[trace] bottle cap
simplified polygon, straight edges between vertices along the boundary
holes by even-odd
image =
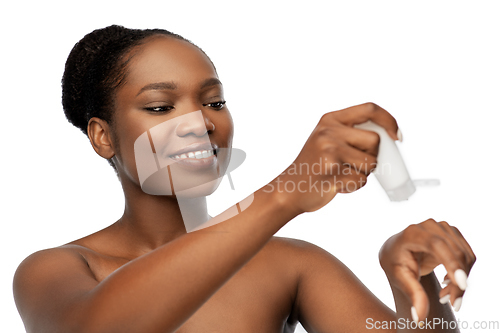
[[[412,180],[408,178],[408,181],[407,181],[398,187],[394,189],[388,190],[386,190],[386,192],[389,197],[391,201],[401,201],[408,200],[408,199],[416,190],[415,186]]]

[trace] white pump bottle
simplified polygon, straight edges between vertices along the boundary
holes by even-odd
[[[404,162],[394,140],[388,134],[384,128],[370,121],[368,121],[362,124],[354,125],[355,128],[376,132],[380,138],[379,152],[377,158],[377,167],[373,172],[391,201],[400,201],[407,200],[416,190],[414,183],[410,177]]]

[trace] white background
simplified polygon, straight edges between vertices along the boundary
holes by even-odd
[[[247,151],[247,161],[232,174],[237,190],[248,193],[262,187],[292,162],[323,113],[370,101],[379,104],[395,116],[404,135],[404,142],[399,146],[413,178],[438,178],[442,182],[439,188],[421,188],[405,203],[391,203],[372,175],[365,187],[356,193],[338,196],[322,210],[300,216],[284,227],[278,235],[303,239],[319,245],[338,257],[386,304],[393,306],[390,288],[378,263],[378,250],[387,238],[409,225],[430,218],[447,221],[460,229],[479,257],[469,279],[469,287],[457,317],[464,322],[499,320],[499,293],[496,281],[500,275],[498,230],[499,180],[498,132],[500,77],[500,33],[499,6],[496,1],[314,1],[300,2],[254,1],[243,4],[229,1],[148,1],[108,3],[104,1],[69,2],[33,1],[11,2],[3,6],[1,23],[1,173],[2,177],[0,218],[3,229],[0,236],[2,271],[0,278],[0,332],[25,332],[12,297],[12,278],[17,265],[29,254],[41,249],[60,245],[102,229],[120,217],[123,209],[122,190],[110,166],[93,151],[85,136],[67,122],[62,111],[60,83],[66,57],[74,44],[88,32],[112,24],[119,24],[132,28],[165,28],[188,38],[205,50],[217,68],[235,124],[234,147]]]

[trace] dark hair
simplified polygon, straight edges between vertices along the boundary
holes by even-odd
[[[162,29],[129,29],[122,26],[113,25],[104,28],[95,30],[82,38],[72,49],[67,59],[62,80],[62,101],[64,112],[68,121],[78,128],[87,135],[87,123],[93,116],[107,121],[111,126],[113,122],[113,106],[114,94],[117,88],[125,82],[126,67],[130,57],[126,57],[128,52],[145,41],[146,38],[158,35],[168,36],[194,44],[181,36]],[[109,160],[110,164],[114,167],[113,163]]]

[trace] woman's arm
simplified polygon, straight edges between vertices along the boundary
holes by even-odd
[[[453,278],[448,286],[442,289],[433,272],[436,265],[443,264],[450,273],[460,269],[469,272],[475,260],[474,254],[461,234],[445,222],[438,223],[430,219],[419,224],[409,226],[404,231],[389,238],[380,251],[380,260],[393,292],[397,313],[395,313],[377,299],[357,278],[347,267],[327,252],[316,246],[310,244],[302,246],[302,250],[293,256],[299,258],[299,286],[297,296],[298,317],[303,326],[311,333],[338,332],[371,332],[380,330],[384,332],[459,332],[451,308],[449,304],[441,304],[440,299],[449,293],[452,303],[465,292],[458,287],[457,279]],[[416,308],[419,319],[424,325],[423,329],[418,328],[411,312],[412,307]],[[357,250],[354,243],[352,250]]]
[[[98,284],[83,258],[71,251],[57,248],[38,252],[30,256],[21,263],[14,278],[14,293],[17,305],[28,332],[47,332],[54,333],[83,332],[87,333],[138,332],[174,332],[213,294],[265,245],[275,232],[293,217],[289,211],[283,209],[278,201],[273,200],[273,195],[260,190],[255,193],[252,205],[238,215],[226,221],[205,229],[187,234],[154,250],[124,265]]]
[[[363,186],[369,173],[375,166],[379,136],[372,132],[355,129],[352,125],[371,120],[386,128],[392,137],[396,139],[397,123],[389,113],[372,103],[368,103],[343,110],[329,113],[323,116],[291,168],[297,165],[305,164],[311,167],[319,162],[325,164],[319,173],[301,174],[290,172],[290,168],[270,183],[255,193],[253,203],[239,214],[223,222],[185,235],[154,250],[126,264],[98,284],[82,257],[61,249],[41,251],[29,257],[19,266],[14,279],[14,292],[15,300],[28,332],[62,332],[108,333],[117,332],[172,332],[176,330],[246,263],[250,260],[283,225],[300,213],[318,209],[327,204],[337,193],[348,191],[344,185],[349,181],[356,181],[356,188]],[[315,190],[305,191],[284,192],[279,190],[279,181],[295,182],[298,187],[303,182],[313,182]],[[337,168],[327,168],[330,162],[336,163]],[[357,172],[341,172],[351,168]],[[349,191],[356,190],[351,186]]]

